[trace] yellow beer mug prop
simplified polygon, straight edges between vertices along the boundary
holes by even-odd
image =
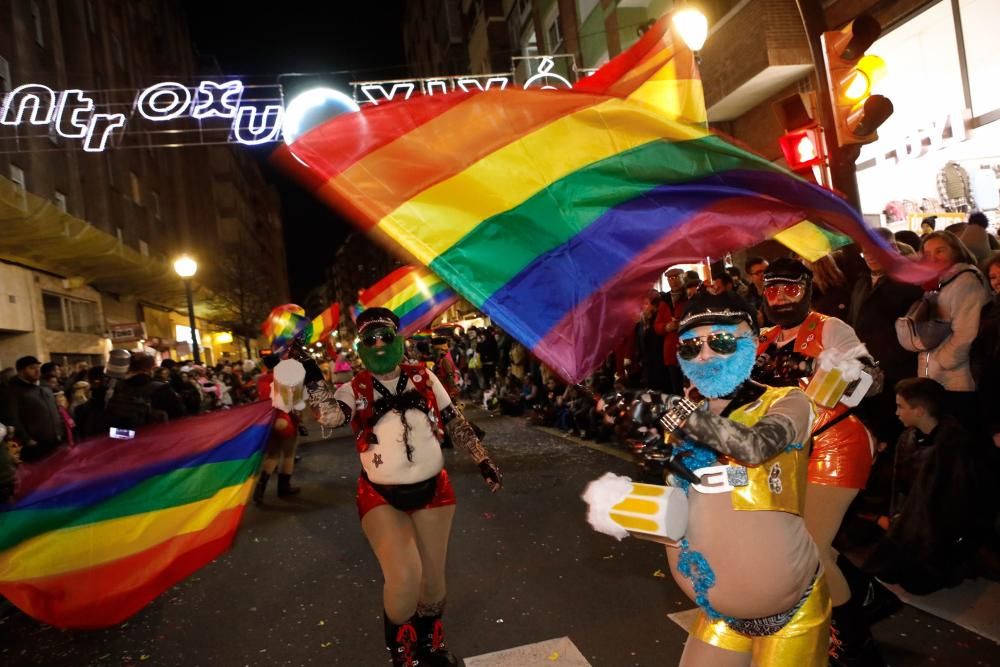
[[[598,531],[621,539],[633,533],[658,537],[673,541],[682,539],[686,530],[688,510],[687,495],[679,488],[633,482],[630,478],[606,472],[602,477],[590,483],[582,496],[589,507],[587,520]]]
[[[832,408],[841,403],[848,407],[856,406],[865,397],[873,382],[872,376],[863,370],[863,365],[859,358],[868,356],[867,350],[863,344],[846,351],[824,350],[817,359],[817,368],[805,389],[806,394],[818,405],[827,408]],[[848,395],[846,390],[853,384],[851,391]]]

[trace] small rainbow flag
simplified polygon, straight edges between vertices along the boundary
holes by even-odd
[[[305,345],[317,343],[336,328],[339,323],[339,304],[334,303],[310,321],[306,316],[304,309],[296,304],[285,304],[274,308],[261,327],[264,336],[270,340],[272,352],[276,354],[282,354],[297,335],[301,334]]]
[[[400,332],[406,336],[431,324],[436,317],[442,313],[456,301],[458,297],[454,290],[439,277],[423,267],[408,265],[395,270],[359,295],[361,309],[381,307],[391,310],[401,319]]]
[[[13,505],[0,507],[0,594],[36,620],[63,628],[101,628],[125,621],[164,591],[224,553],[235,537],[270,431],[274,411],[267,401],[243,407],[141,428],[133,440],[93,439],[60,451],[38,464],[21,467],[18,494]]]
[[[514,89],[418,97],[336,116],[276,151],[274,159],[321,199],[347,213],[372,234],[391,238],[570,382],[578,382],[600,364],[633,323],[646,292],[667,266],[715,257],[756,244],[807,219],[853,237],[895,277],[917,283],[935,274],[901,257],[867,227],[862,217],[843,199],[711,133],[693,54],[673,35],[669,16],[664,16],[632,47],[570,90]]]

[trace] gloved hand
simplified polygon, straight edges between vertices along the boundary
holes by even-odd
[[[502,488],[502,481],[503,477],[502,473],[495,463],[487,457],[478,464],[481,474],[491,491],[495,493]]]
[[[306,371],[304,383],[308,386],[313,383],[324,380],[323,373],[315,359],[312,357],[304,347],[302,336],[300,335],[294,338],[288,349],[288,358],[296,360],[302,364]]]

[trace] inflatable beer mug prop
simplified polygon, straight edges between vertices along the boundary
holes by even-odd
[[[869,356],[865,345],[859,345],[849,350],[843,351],[829,349],[822,352],[817,359],[817,369],[805,389],[806,394],[818,405],[827,408],[832,408],[841,403],[848,407],[856,406],[865,397],[872,385],[874,379],[864,368],[860,358]]]
[[[271,389],[271,398],[273,407],[284,412],[290,412],[305,409],[304,392],[305,368],[298,360],[287,359],[280,362],[274,369],[274,378]]]
[[[630,478],[613,474],[609,472],[588,485],[582,496],[589,506],[587,520],[595,530],[612,536],[620,540],[632,533],[674,541],[683,539],[686,530],[688,511],[687,498],[683,490],[679,488],[633,482]]]

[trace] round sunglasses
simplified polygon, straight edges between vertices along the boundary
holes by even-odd
[[[710,350],[716,353],[724,355],[732,354],[736,351],[739,339],[747,336],[737,336],[728,332],[721,332],[702,337],[695,337],[679,340],[677,351],[678,357],[686,361],[694,360],[699,355],[704,344],[708,344]]]
[[[374,347],[379,340],[383,341],[386,345],[392,344],[396,336],[392,331],[378,331],[373,333],[363,335],[361,338],[361,343],[367,347]]]

